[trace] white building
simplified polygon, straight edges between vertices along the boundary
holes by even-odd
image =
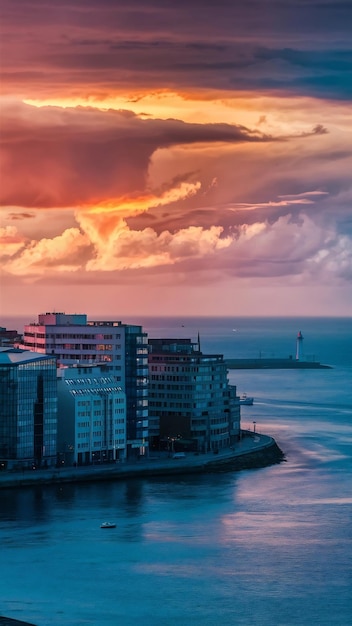
[[[24,326],[23,342],[19,347],[40,353],[55,355],[60,365],[87,364],[105,364],[123,385],[124,383],[124,367],[122,367],[125,353],[125,325],[118,321],[110,322],[88,322],[86,314],[45,313],[38,316],[38,321]]]
[[[112,462],[126,459],[126,396],[116,381],[99,367],[95,366],[73,366],[60,368],[58,372],[58,459],[59,463],[83,465],[92,463]]]
[[[114,376],[115,380],[126,393],[127,413],[127,444],[129,456],[144,454],[148,451],[149,430],[148,417],[148,334],[144,332],[142,326],[125,324],[120,321],[88,321],[86,314],[68,314],[61,312],[51,312],[38,315],[38,323],[25,324],[22,344],[18,347],[49,355],[55,355],[60,365],[104,365],[109,376]]]

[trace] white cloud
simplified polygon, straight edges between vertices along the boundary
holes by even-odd
[[[24,251],[19,255],[11,260],[6,264],[4,269],[8,272],[15,275],[42,275],[46,273],[55,273],[63,271],[74,271],[80,267],[75,258],[78,253],[89,245],[89,239],[76,228],[66,229],[60,236],[49,239],[45,238],[38,241],[31,241]]]

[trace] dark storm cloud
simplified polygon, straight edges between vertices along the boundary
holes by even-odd
[[[24,220],[32,218],[35,218],[35,214],[34,213],[24,212],[18,212],[14,213],[10,212],[8,215],[9,220],[18,221]]]
[[[4,88],[35,98],[35,91],[58,91],[69,84],[77,89],[91,86],[109,91],[130,85],[148,88],[189,88],[200,86],[209,89],[273,90],[333,98],[349,98],[351,94],[352,63],[350,29],[352,18],[351,2],[330,2],[310,0],[261,0],[206,2],[195,0],[173,2],[132,0],[128,3],[105,0],[94,1],[2,0],[2,69]]]
[[[176,120],[142,120],[132,113],[124,111],[110,111],[104,112],[86,108],[64,109],[53,107],[44,107],[40,109],[24,104],[6,103],[2,109],[3,131],[1,137],[2,176],[3,181],[0,193],[0,199],[3,204],[33,207],[67,206],[94,202],[144,190],[149,160],[156,149],[173,145],[222,142],[233,143],[269,141],[268,137],[244,127],[226,124],[189,124]]]

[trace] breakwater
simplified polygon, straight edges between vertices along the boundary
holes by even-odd
[[[257,358],[253,359],[226,359],[226,364],[229,369],[331,369],[331,366],[322,364],[316,361],[300,361],[289,358]]]
[[[22,472],[0,472],[0,488],[19,488],[28,486],[80,482],[85,482],[115,480],[125,480],[131,478],[140,478],[221,471],[237,471],[245,469],[255,469],[282,462],[286,457],[272,437],[243,430],[241,439],[233,448],[220,451],[216,454],[212,453],[201,454],[187,453],[184,458],[175,459],[167,457],[151,457],[132,462],[99,466],[74,467],[37,470]]]

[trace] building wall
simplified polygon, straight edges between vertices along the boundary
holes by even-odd
[[[64,463],[69,465],[76,464],[81,465],[91,463],[111,462],[126,459],[126,396],[122,389],[116,383],[113,377],[108,375],[98,367],[77,366],[59,369],[58,398],[58,420],[59,426],[58,449],[58,459],[60,464]]]
[[[15,345],[13,344],[20,342],[22,338],[21,337],[17,330],[9,330],[4,327],[0,327],[0,347],[10,347]]]
[[[19,347],[45,354],[51,354],[56,356],[61,365],[72,365],[77,363],[86,364],[103,364],[116,376],[118,381],[124,386],[125,382],[124,378],[125,370],[124,366],[125,344],[124,340],[125,330],[123,326],[98,326],[94,324],[84,325],[49,325],[31,324],[24,327],[23,343]]]
[[[58,429],[57,452],[57,465],[72,465],[74,462],[74,456],[73,452],[75,448],[76,442],[75,426],[76,420],[76,403],[75,396],[69,392],[68,388],[64,381],[63,374],[64,368],[57,371],[59,375],[57,380],[58,390]]]

